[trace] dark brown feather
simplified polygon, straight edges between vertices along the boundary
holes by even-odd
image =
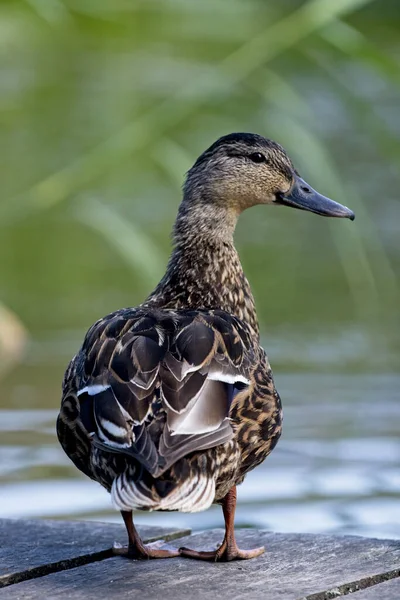
[[[118,452],[130,456],[141,464],[154,476],[159,476],[185,455],[211,447],[216,443],[226,443],[233,437],[233,431],[228,418],[235,380],[247,380],[257,358],[252,346],[250,333],[239,327],[236,319],[222,312],[208,311],[168,311],[131,309],[109,316],[89,330],[82,348],[76,360],[82,366],[78,373],[74,370],[66,390],[77,395],[81,409],[81,424],[94,445],[103,451]],[[151,427],[152,422],[163,422],[161,429]]]

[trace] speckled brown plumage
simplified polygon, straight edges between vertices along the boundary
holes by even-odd
[[[238,216],[244,209],[259,203],[298,203],[300,180],[284,150],[277,144],[254,134],[234,134],[220,139],[200,157],[188,174],[174,230],[174,248],[165,275],[154,291],[141,306],[117,311],[99,320],[89,329],[81,349],[71,362],[65,374],[61,409],[57,424],[58,437],[66,453],[79,469],[111,492],[114,505],[122,511],[129,537],[128,555],[135,557],[175,557],[179,551],[155,550],[144,547],[132,523],[131,509],[196,511],[205,509],[213,502],[222,502],[226,524],[226,536],[219,551],[201,554],[183,548],[180,555],[206,559],[227,560],[256,556],[264,550],[240,551],[234,539],[233,524],[236,495],[235,486],[243,481],[246,473],[262,462],[274,448],[281,434],[282,408],[266,355],[259,342],[259,331],[253,296],[233,243],[233,234]],[[330,205],[330,211],[345,208]]]

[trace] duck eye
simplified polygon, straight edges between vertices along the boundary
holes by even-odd
[[[261,153],[257,152],[250,154],[249,157],[253,162],[258,163],[266,163],[267,161],[266,157]]]

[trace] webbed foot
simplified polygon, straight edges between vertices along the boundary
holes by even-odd
[[[187,548],[180,548],[179,550],[180,556],[206,561],[223,562],[227,562],[235,560],[245,560],[257,557],[261,555],[265,552],[265,548],[261,547],[249,550],[242,550],[237,547],[236,542],[229,544],[224,540],[221,546],[217,550],[205,552],[201,551],[197,551]]]
[[[167,546],[164,540],[160,540],[144,545],[133,523],[132,515],[132,511],[121,511],[121,514],[124,520],[128,535],[129,542],[128,546],[123,546],[117,543],[114,543],[113,548],[113,553],[116,555],[120,555],[132,559],[141,560],[179,557],[180,553],[178,549]]]
[[[234,525],[234,520],[236,504],[236,487],[233,486],[221,502],[223,510],[225,522],[225,537],[220,547],[216,551],[204,552],[198,551],[187,548],[179,548],[180,556],[201,560],[220,562],[226,562],[236,560],[245,560],[257,557],[265,552],[265,548],[261,547],[248,550],[242,550],[238,548],[235,538]]]
[[[127,546],[123,546],[117,543],[114,543],[113,548],[113,554],[136,560],[160,559],[163,558],[171,558],[180,556],[179,550],[171,547],[166,547],[165,541],[161,540],[146,545],[141,543],[131,544]]]

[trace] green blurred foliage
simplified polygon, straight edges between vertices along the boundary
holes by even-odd
[[[400,69],[400,8],[396,0],[311,0],[307,2],[260,0],[3,0],[0,5],[2,190],[0,209],[1,302],[18,316],[46,358],[58,351],[64,361],[91,322],[109,311],[141,302],[161,277],[170,251],[170,232],[180,198],[182,177],[197,155],[221,135],[234,131],[254,131],[275,139],[286,147],[304,177],[321,191],[356,211],[355,223],[324,219],[296,211],[258,207],[242,216],[237,233],[237,245],[255,294],[267,351],[272,352],[268,340],[281,339],[283,345],[274,364],[297,369],[316,361],[306,354],[314,339],[343,340],[341,367],[392,369],[398,363],[399,247]],[[347,361],[346,343],[355,349]]]

